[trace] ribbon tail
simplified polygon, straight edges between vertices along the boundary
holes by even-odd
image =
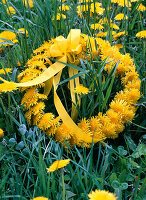
[[[65,109],[61,101],[56,92],[56,87],[57,89],[56,85],[58,84],[58,78],[57,76],[53,78],[54,94],[54,103],[57,111],[64,124],[68,127],[70,127],[73,131],[73,136],[77,138],[79,142],[79,144],[84,143],[90,143],[94,142],[95,143],[101,141],[101,139],[97,138],[95,138],[84,133],[74,122],[68,114]]]
[[[8,83],[12,83],[16,85],[15,86],[16,88],[23,87],[29,87],[37,85],[41,83],[45,82],[51,78],[56,74],[62,70],[66,65],[64,64],[62,64],[67,62],[67,58],[68,57],[64,56],[59,59],[57,60],[61,62],[57,62],[57,61],[53,64],[47,69],[39,76],[30,81],[22,83],[18,83],[12,82],[7,81],[1,78],[0,79],[4,82],[8,84]],[[63,62],[63,63],[59,63],[62,62]],[[9,92],[9,87],[8,90]]]
[[[81,99],[80,101],[78,94],[77,97],[77,101],[76,103],[76,98],[74,90],[76,86],[77,88],[79,85],[79,77],[76,78],[71,80],[70,81],[70,92],[72,101],[72,105],[71,118],[74,120],[72,121],[76,121],[78,116],[77,104],[78,102],[79,106],[80,108]],[[72,68],[68,68],[69,76],[69,77],[73,77],[71,76],[78,74],[78,70]]]

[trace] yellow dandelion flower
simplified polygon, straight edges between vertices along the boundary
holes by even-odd
[[[79,86],[74,89],[74,92],[81,95],[82,93],[84,95],[89,93],[90,92],[89,89],[80,84]]]
[[[70,160],[71,159],[67,159],[63,160],[58,160],[54,161],[52,165],[48,168],[45,169],[47,169],[47,173],[56,171],[57,170],[64,167],[69,164]]]
[[[33,116],[33,125],[37,125],[42,117],[44,113],[41,111],[39,113]]]
[[[16,38],[16,34],[10,31],[4,31],[0,33],[0,39],[1,37],[0,42],[1,43],[7,43],[7,41],[6,40],[9,40],[13,43],[19,42],[18,41]],[[3,45],[5,46],[12,45],[14,44],[1,44],[0,43],[0,47]],[[5,40],[3,39],[7,39]]]
[[[17,90],[17,84],[13,82],[6,82],[1,84],[0,85],[0,94],[2,92],[7,93],[5,92],[10,92],[14,90]],[[0,79],[1,79],[1,78],[0,77]]]
[[[120,32],[115,35],[114,36],[114,40],[116,40],[120,37],[124,36],[125,35],[125,31],[121,31],[123,32]]]
[[[36,197],[31,200],[50,200],[48,198],[41,196],[40,197]]]
[[[84,2],[88,3],[89,1],[89,3],[94,1],[93,0],[79,0],[80,5],[82,3],[86,3]]]
[[[124,90],[125,96],[126,96],[126,100],[128,104],[134,104],[134,106],[139,99],[140,99],[141,95],[139,90],[134,88],[130,90],[125,89],[127,90]]]
[[[58,22],[61,18],[62,16],[62,19],[66,19],[66,15],[58,13],[57,12],[56,20],[58,20]]]
[[[123,45],[121,44],[114,44],[116,45],[112,45],[120,50],[122,47],[123,49]]]
[[[28,36],[28,31],[26,29],[22,28],[21,28],[19,29],[18,30],[18,34],[22,34],[25,35],[25,33],[27,38]]]
[[[106,37],[107,36],[107,32],[100,32],[96,34],[96,37]]]
[[[111,109],[109,109],[106,113],[109,118],[110,118],[111,122],[116,124],[120,122],[121,120],[121,118],[120,114]]]
[[[116,3],[120,6],[123,7],[127,6],[125,7],[131,7],[131,4],[129,0],[111,0],[112,3]]]
[[[32,113],[29,109],[25,114],[26,115],[24,115],[27,120],[27,121],[29,124],[30,126],[31,124]]]
[[[141,11],[142,12],[146,11],[146,7],[141,3],[141,4],[137,6],[137,9]]]
[[[131,82],[127,82],[129,83],[126,85],[125,84],[125,88],[129,90],[134,88],[140,90],[141,85],[141,81],[142,80],[138,79]]]
[[[96,29],[103,30],[104,28],[104,26],[100,25],[102,24],[96,23],[95,24],[91,24],[91,29],[98,30]]]
[[[65,5],[62,5],[62,11],[65,11],[70,10],[69,6]],[[60,5],[59,10],[61,10],[61,6]]]
[[[101,7],[103,5],[101,3],[97,2],[94,3],[96,4],[92,3],[91,4],[90,12],[93,13],[95,12],[99,15],[103,15],[105,9]],[[95,8],[94,9],[94,7],[95,7]]]
[[[24,5],[31,8],[34,7],[33,0],[23,0]]]
[[[6,9],[8,10],[6,10],[9,15],[15,14],[16,12],[16,10],[11,6]]]
[[[111,23],[110,26],[112,28],[118,30],[120,29],[119,26],[115,25],[117,24]]]
[[[40,70],[32,68],[27,68],[25,71],[21,72],[18,76],[18,81],[21,82],[19,81],[24,82],[25,82],[35,78],[35,77],[39,76],[42,72]]]
[[[94,132],[96,135],[96,133],[100,133],[101,131],[101,126],[103,125],[100,124],[98,119],[97,116],[96,117],[92,117],[90,120],[90,126],[89,124],[90,130],[93,134],[94,136]]]
[[[100,111],[98,114],[98,118],[99,122],[103,125],[109,123],[110,121],[109,117],[105,114],[102,114]]]
[[[134,115],[135,114],[133,109],[128,105],[126,101],[122,100],[115,100],[115,101],[113,100],[110,105],[111,109],[112,109],[116,112],[117,112],[121,115],[123,123],[129,121],[131,121],[133,119]]]
[[[59,124],[60,117],[59,116],[55,118],[52,122],[52,126],[44,132],[47,134],[45,135],[52,136],[57,133],[56,132],[56,131],[59,126],[60,122]],[[60,141],[58,140],[59,138],[58,139],[57,137],[57,141]],[[60,137],[60,135],[58,136]]]
[[[127,19],[129,18],[125,15],[123,14],[125,13],[120,13],[116,15],[114,19],[116,20],[120,20]]]
[[[139,75],[138,74],[135,70],[131,70],[131,71],[125,73],[125,77],[122,78],[122,82],[125,86],[130,80],[131,82],[134,81],[138,80]]]
[[[109,121],[108,123],[104,123],[104,125],[102,127],[102,131],[104,135],[108,138],[113,138],[113,139],[117,137],[117,135],[115,125],[116,124],[112,123]]]
[[[146,30],[145,30],[138,32],[136,35],[136,37],[141,38],[146,38]]]
[[[20,68],[21,64],[18,60],[17,65],[18,66],[19,66]]]
[[[31,111],[33,114],[34,115],[38,114],[41,110],[44,110],[45,106],[44,102],[40,102],[38,103],[31,108]]]
[[[54,115],[55,114],[49,113],[45,113],[40,120],[37,126],[42,130],[45,130],[49,128],[53,125]]]
[[[4,137],[4,132],[0,127],[0,138]]]
[[[109,192],[104,190],[95,190],[95,192],[93,191],[89,194],[88,195],[89,199],[92,200],[116,200],[117,198],[115,195],[115,194]]]
[[[120,123],[115,124],[115,128],[117,135],[118,138],[118,133],[119,133],[123,132],[124,128],[125,128],[122,122]]]
[[[0,74],[2,74],[6,75],[6,73],[11,73],[12,71],[12,69],[10,68],[6,68],[4,69],[0,69]]]
[[[3,0],[1,1],[5,4],[8,0]]]
[[[65,141],[64,140],[68,141],[71,137],[72,133],[72,130],[64,124],[61,124],[61,126],[57,127],[55,134],[55,139],[60,142],[60,143],[65,145]]]

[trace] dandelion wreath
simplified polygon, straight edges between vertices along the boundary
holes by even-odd
[[[18,79],[19,83],[9,82],[1,78],[4,83],[1,84],[1,92],[16,90],[18,88],[25,92],[21,102],[26,111],[25,116],[29,124],[36,125],[49,136],[54,136],[56,140],[64,144],[66,140],[70,145],[74,145],[90,147],[91,143],[94,142],[94,143],[105,140],[107,138],[117,138],[119,133],[123,131],[124,127],[124,124],[133,119],[136,112],[136,103],[140,97],[140,89],[141,81],[137,72],[136,73],[136,68],[129,54],[122,55],[119,51],[118,47],[109,45],[110,43],[99,38],[94,38],[84,34],[83,35],[79,29],[72,29],[66,40],[62,35],[45,43],[33,52],[32,58],[26,63],[26,69],[18,75]],[[67,62],[72,65],[76,65],[80,64],[80,59],[89,60],[91,59],[91,48],[92,50],[92,55],[99,56],[101,60],[105,62],[105,71],[110,72],[117,63],[117,65],[115,76],[120,78],[124,89],[116,94],[105,114],[99,112],[98,116],[93,116],[89,119],[83,119],[76,125],[75,120],[77,119],[78,113],[76,106],[75,106],[78,100],[80,104],[79,96],[75,94],[75,89],[79,88],[84,89],[79,82],[79,76],[74,79],[69,79],[69,85],[72,103],[71,117],[66,111],[57,93],[58,84],[60,81],[63,69],[66,65]],[[58,114],[58,118],[51,112],[44,113],[45,105],[44,100],[47,99],[49,94],[52,89],[54,90],[54,104]],[[69,77],[71,77],[78,74],[78,70],[68,66],[68,71]],[[55,62],[52,62],[54,58]]]

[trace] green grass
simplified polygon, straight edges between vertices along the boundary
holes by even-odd
[[[135,118],[134,122],[130,122],[125,128],[124,132],[119,135],[119,138],[95,144],[89,149],[85,148],[80,148],[76,146],[71,150],[69,146],[67,151],[57,142],[53,138],[49,138],[36,127],[29,127],[24,115],[21,103],[22,94],[17,91],[10,93],[0,94],[0,126],[5,132],[5,137],[0,140],[0,199],[24,200],[33,198],[39,196],[44,196],[54,200],[88,200],[88,195],[92,190],[99,189],[107,190],[116,194],[119,200],[143,200],[145,196],[145,187],[146,183],[145,172],[145,143],[146,135],[144,135],[146,122],[144,118],[145,102],[145,73],[144,69],[145,51],[145,40],[139,39],[135,37],[136,33],[144,29],[144,17],[145,13],[137,11],[136,7],[141,1],[132,4],[132,10],[120,7],[115,4],[111,4],[110,0],[106,0],[102,2],[105,9],[103,17],[114,20],[114,16],[121,12],[125,13],[128,17],[128,21],[122,21],[117,23],[120,27],[120,31],[125,31],[129,34],[115,42],[124,44],[121,53],[129,53],[134,60],[138,72],[142,81],[141,92],[142,96],[137,105],[139,106]],[[56,0],[42,0],[38,1],[34,0],[34,8],[26,8],[21,1],[10,0],[5,4],[0,0],[0,31],[9,30],[17,33],[18,28],[24,28],[28,30],[29,37],[18,35],[19,42],[10,48],[5,48],[4,52],[0,54],[0,68],[4,68],[8,67],[12,68],[13,73],[5,76],[8,80],[17,81],[17,75],[24,69],[24,65],[31,56],[33,50],[37,48],[45,41],[60,35],[66,37],[72,28],[80,28],[83,34],[94,35],[97,31],[90,29],[90,25],[96,22],[96,16],[90,17],[90,9],[83,18],[78,17],[75,10],[77,5],[77,1],[69,0],[65,3],[71,7],[67,15],[66,21],[62,19],[59,21],[55,20],[59,5],[64,4]],[[78,121],[84,117],[88,118],[101,112],[105,112],[114,96],[122,87],[118,79],[115,78],[114,69],[108,76],[104,71],[105,63],[98,58],[94,61],[91,57],[91,61],[81,60],[81,66],[73,66],[79,70],[80,82],[90,89],[93,88],[93,92],[82,98],[82,104],[80,109],[78,108],[79,114]],[[59,93],[64,104],[71,107],[71,102],[66,93],[67,84],[64,83],[69,81],[67,74],[67,70],[65,69],[63,78],[61,79]],[[46,172],[46,168],[50,166],[56,159],[67,159],[68,157],[72,161],[63,169],[50,174]],[[9,16],[6,11],[8,6],[13,6],[16,10],[16,14]],[[107,39],[113,44],[111,37],[111,30],[108,25],[104,27],[108,32]],[[56,113],[55,106],[51,105],[52,112]],[[18,61],[22,64],[19,68],[17,65]],[[103,83],[103,74],[107,80]],[[108,6],[112,7],[108,11]],[[54,98],[51,95],[50,99]]]

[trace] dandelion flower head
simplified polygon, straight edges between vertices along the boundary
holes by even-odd
[[[7,12],[10,16],[11,15],[16,13],[15,9],[11,6],[7,8]]]
[[[117,198],[115,195],[115,194],[109,192],[104,190],[95,190],[95,193],[93,190],[89,195],[88,193],[89,200],[116,200]]]
[[[4,137],[4,132],[0,127],[0,138]]]
[[[146,38],[146,30],[145,30],[138,32],[136,35],[136,37],[141,38]]]
[[[89,89],[80,84],[79,86],[75,88],[74,92],[81,95],[82,94],[88,94],[89,93]]]
[[[124,17],[124,13],[120,13],[115,16],[115,20],[123,20],[125,16],[125,19],[127,19],[129,18],[125,15]]]
[[[17,38],[16,40],[16,34],[10,31],[4,31],[0,33],[0,38],[4,38],[3,39],[0,39],[0,43],[6,43],[6,41],[6,40],[8,40],[12,41],[14,43],[18,42]],[[8,46],[10,44],[3,44],[4,46]],[[1,44],[0,44],[1,47],[3,45]],[[5,39],[7,39],[5,40],[2,40]]]
[[[50,200],[48,198],[41,196],[40,197],[36,197],[31,200]]]
[[[46,168],[48,173],[51,172],[53,172],[59,169],[65,167],[68,163],[69,165],[70,159],[66,159],[64,160],[58,160],[54,161],[52,165],[48,168]]]

